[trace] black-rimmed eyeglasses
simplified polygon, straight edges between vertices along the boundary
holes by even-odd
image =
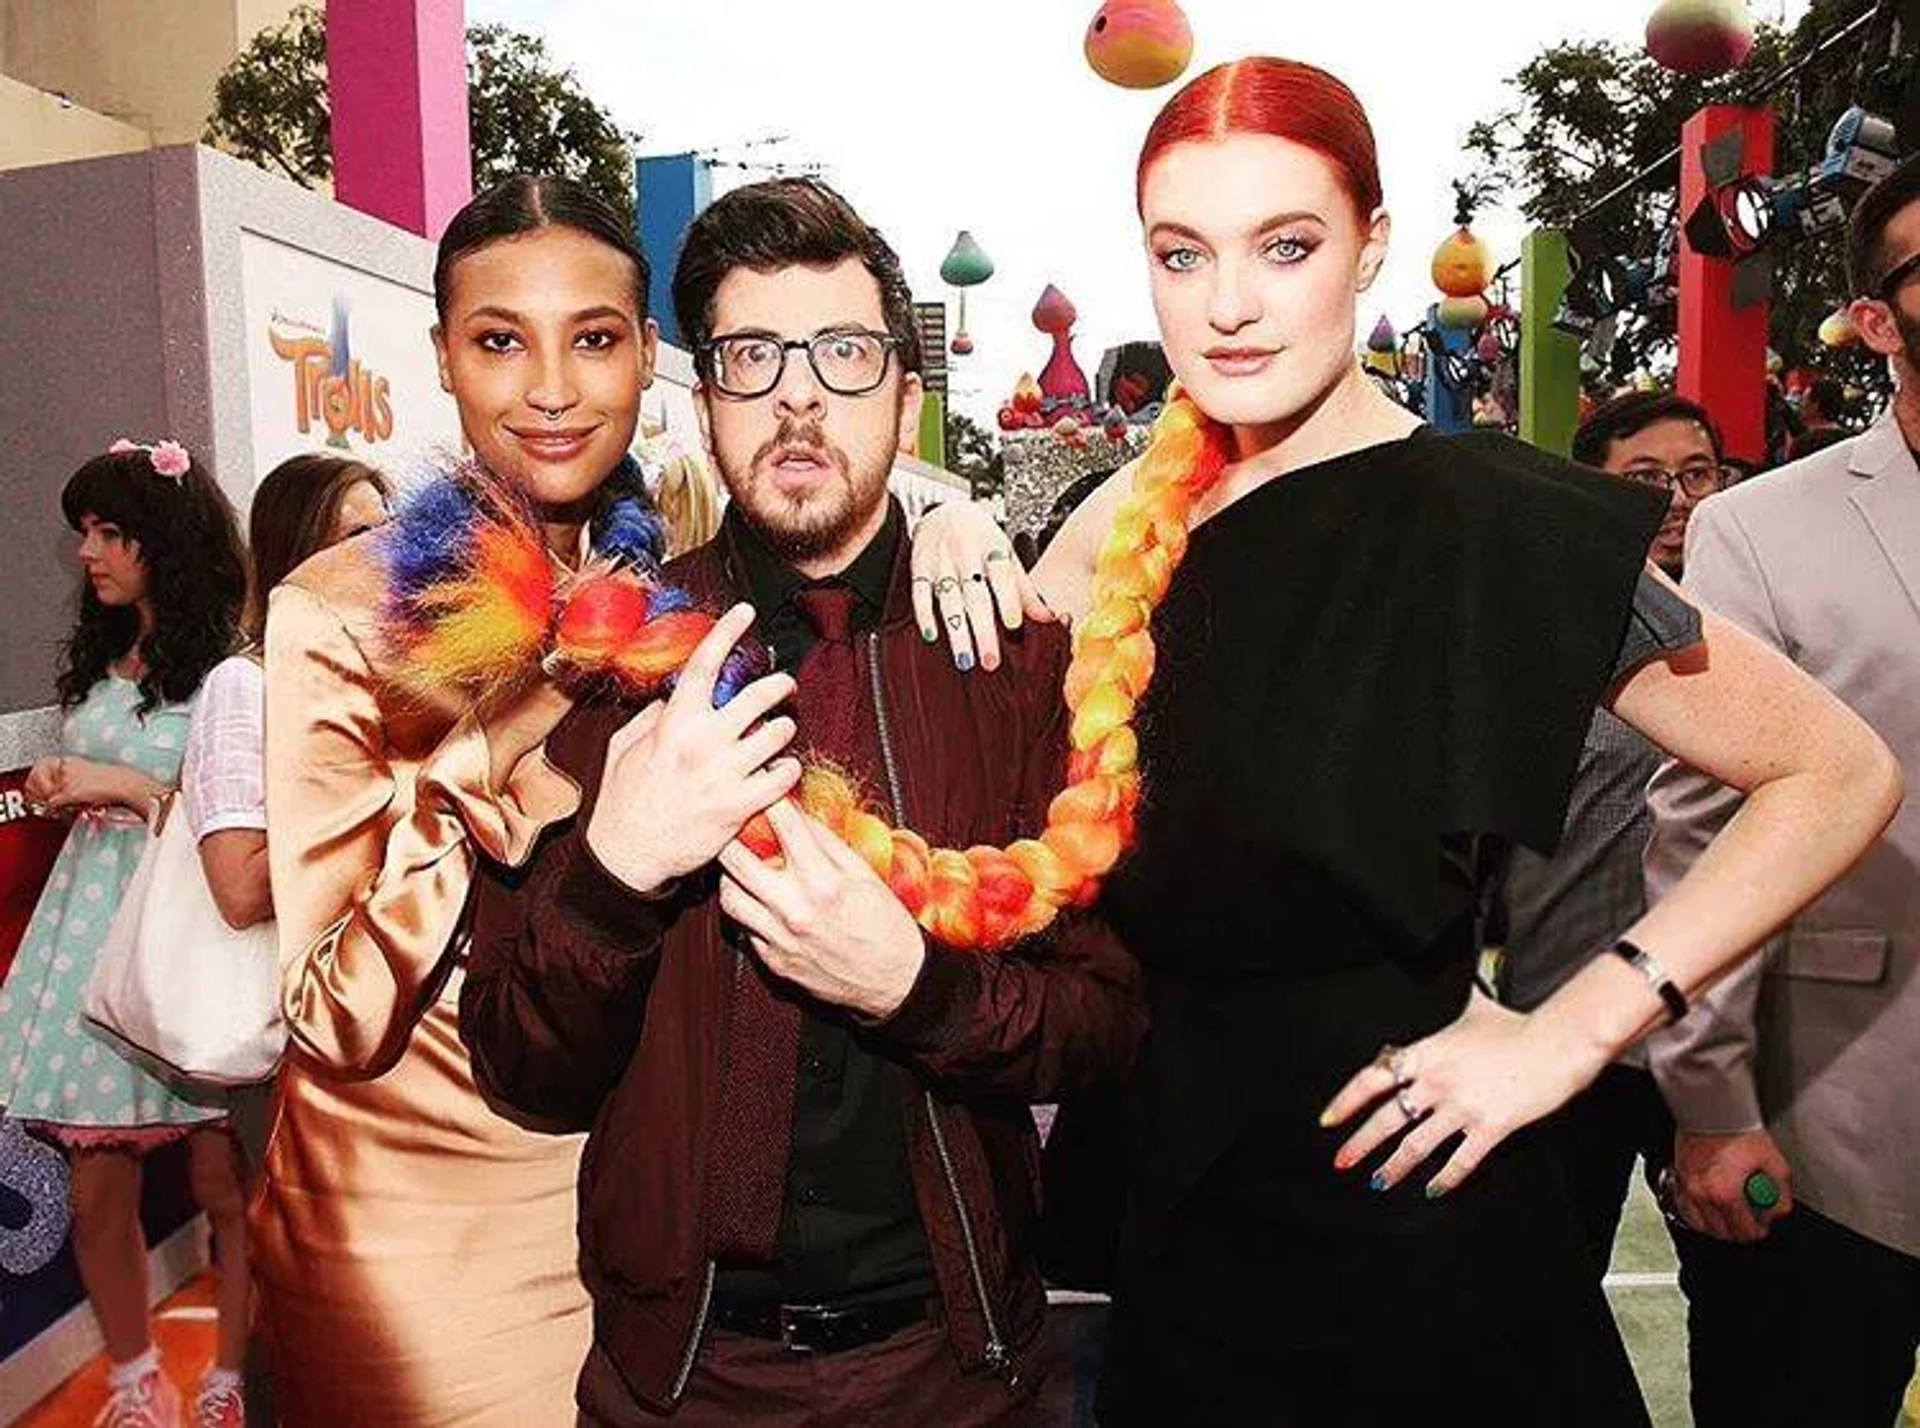
[[[1878,294],[1882,301],[1891,303],[1902,286],[1920,272],[1920,252],[1916,252],[1900,262],[1888,272],[1881,282]]]
[[[1722,491],[1729,483],[1729,472],[1724,466],[1709,464],[1695,464],[1676,470],[1650,466],[1629,469],[1621,473],[1626,479],[1672,492],[1677,488],[1696,500]]]
[[[722,393],[735,398],[757,398],[774,390],[782,379],[790,350],[804,351],[815,377],[827,391],[844,396],[861,396],[876,390],[884,381],[899,338],[865,329],[838,329],[819,333],[809,339],[786,339],[766,333],[739,333],[716,336],[700,349],[704,377]]]

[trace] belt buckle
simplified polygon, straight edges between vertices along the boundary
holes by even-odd
[[[819,1351],[817,1343],[808,1341],[805,1336],[807,1330],[820,1327],[833,1313],[829,1306],[822,1304],[793,1305],[782,1304],[777,1307],[777,1323],[781,1347],[790,1353],[811,1354]]]

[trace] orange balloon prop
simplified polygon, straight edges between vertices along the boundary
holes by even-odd
[[[1430,270],[1435,286],[1446,296],[1464,298],[1480,295],[1492,279],[1493,263],[1491,251],[1485,242],[1463,225],[1436,247]]]

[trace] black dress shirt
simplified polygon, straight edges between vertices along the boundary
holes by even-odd
[[[936,1285],[908,1164],[903,1096],[912,1079],[906,1070],[869,1052],[835,1010],[810,1002],[803,1010],[793,1124],[775,1266],[722,1265],[715,1292],[738,1302],[859,1303],[936,1293]],[[897,504],[890,503],[886,524],[840,574],[810,581],[765,544],[732,506],[725,517],[748,596],[758,613],[756,629],[780,669],[797,670],[819,637],[793,597],[812,585],[843,584],[855,592],[853,627],[858,632],[876,628],[885,607],[905,520]]]

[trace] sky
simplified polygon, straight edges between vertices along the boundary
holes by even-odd
[[[1080,313],[1073,347],[1090,379],[1106,346],[1154,335],[1132,185],[1139,143],[1154,113],[1176,87],[1132,92],[1102,82],[1084,62],[1082,40],[1099,0],[527,0],[466,0],[470,22],[498,21],[537,35],[626,130],[640,132],[639,154],[704,151],[728,165],[715,170],[716,191],[773,174],[776,165],[817,170],[897,247],[917,299],[947,299],[951,331],[957,308],[937,272],[959,229],[970,230],[997,265],[995,276],[967,297],[974,355],[953,360],[953,405],[987,421],[1023,371],[1039,371],[1051,349],[1029,317],[1049,281],[1065,292]],[[1358,310],[1362,337],[1383,311],[1400,327],[1417,320],[1436,296],[1428,273],[1432,249],[1453,229],[1451,181],[1470,169],[1461,147],[1470,125],[1511,102],[1503,81],[1543,49],[1562,40],[1605,39],[1638,45],[1655,0],[1181,0],[1196,38],[1189,78],[1215,63],[1257,52],[1312,61],[1347,80],[1372,115],[1396,241],[1382,279]],[[1474,222],[1501,262],[1517,257],[1526,226],[1510,209],[1494,207]],[[1749,0],[1756,18],[1796,20],[1804,0]]]

